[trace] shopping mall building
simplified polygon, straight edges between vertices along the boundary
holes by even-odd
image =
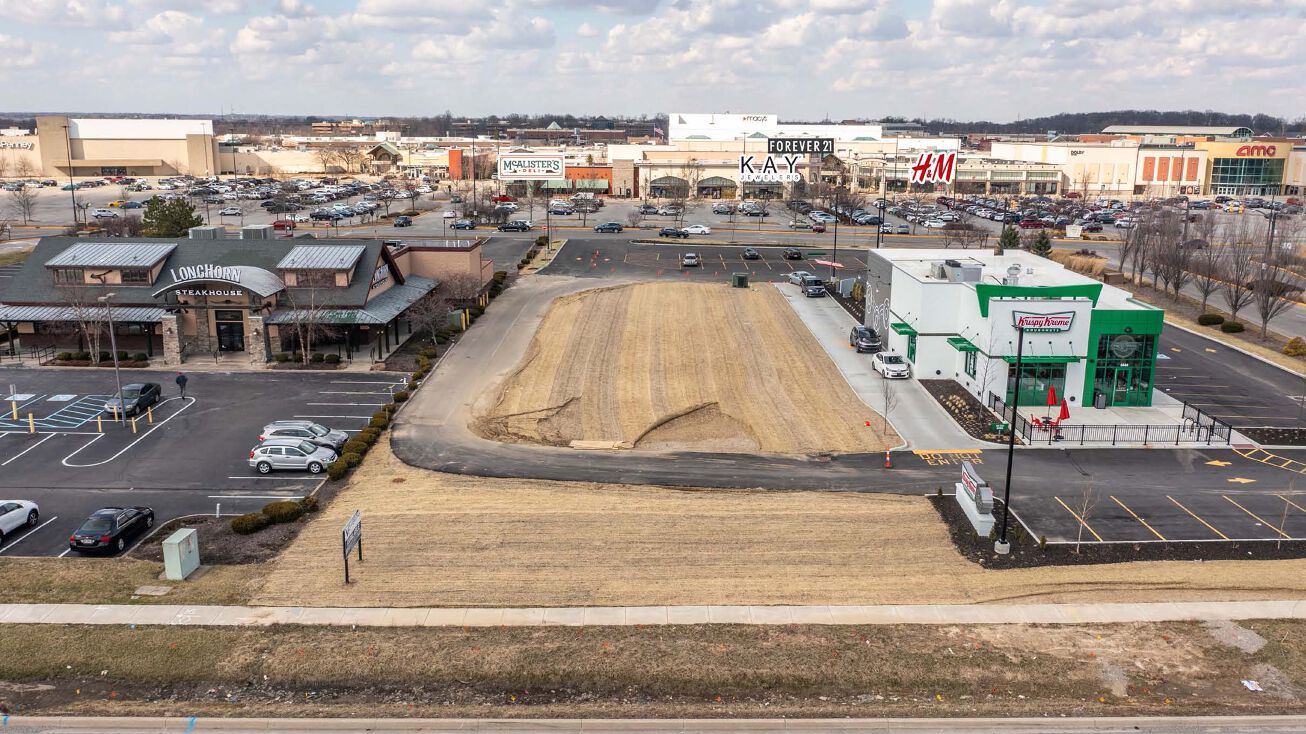
[[[9,175],[19,177],[171,176],[181,174],[205,176],[218,173],[218,150],[211,121],[186,119],[141,119],[73,118],[62,116],[37,116],[35,130],[7,130],[0,138],[0,155],[5,157]]]
[[[238,238],[221,237],[221,227],[196,227],[187,239],[119,239],[100,241],[61,236],[43,238],[0,293],[0,331],[13,349],[48,348],[60,351],[88,351],[85,332],[107,329],[111,317],[118,349],[162,358],[164,364],[178,365],[188,358],[229,356],[255,364],[270,361],[275,353],[297,351],[307,335],[312,350],[336,353],[347,359],[381,359],[413,334],[412,308],[447,278],[479,283],[482,293],[492,278],[493,262],[481,259],[482,240],[442,240],[398,241],[271,238],[269,225],[243,227]],[[99,348],[109,350],[107,338]]]
[[[866,323],[887,338],[886,349],[898,352],[910,363],[914,379],[952,379],[989,406],[995,396],[1008,405],[1018,389],[1020,405],[1045,405],[1050,387],[1072,407],[1150,406],[1163,311],[1132,298],[1129,292],[1069,271],[1058,263],[1022,252],[1004,255],[968,250],[873,249],[868,252]],[[1024,327],[1024,347],[1020,350],[1021,374],[1017,388],[1018,325]]]

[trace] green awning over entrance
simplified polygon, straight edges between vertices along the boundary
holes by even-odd
[[[1077,356],[1025,356],[1021,358],[1022,364],[1028,365],[1037,364],[1066,364],[1079,362],[1081,358]],[[1009,364],[1015,364],[1017,360],[1016,356],[1012,355],[1008,355],[1001,358]]]
[[[1020,286],[977,283],[975,287],[981,316],[988,318],[989,302],[991,298],[1034,299],[1087,298],[1096,306],[1103,287],[1102,283],[1093,283],[1078,285],[1048,286]]]
[[[963,337],[957,336],[946,339],[948,344],[958,351],[963,352],[979,352],[978,348],[972,343]]]
[[[606,190],[608,187],[608,181],[601,179],[577,179],[572,181],[576,189],[581,190]]]
[[[916,330],[908,324],[899,322],[900,323],[891,323],[890,328],[897,334],[910,336],[916,336],[917,334]]]

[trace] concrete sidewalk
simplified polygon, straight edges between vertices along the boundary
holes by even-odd
[[[298,625],[387,627],[598,626],[718,624],[779,625],[797,624],[846,625],[1065,624],[1306,618],[1306,600],[1222,602],[1173,602],[1122,604],[905,605],[859,606],[682,606],[517,608],[367,608],[141,605],[0,604],[0,624],[153,625],[223,626],[250,627],[286,624]]]
[[[848,345],[848,334],[857,321],[832,298],[807,298],[800,293],[797,286],[786,283],[777,283],[772,286],[779,289],[843,375],[848,384],[863,402],[878,412],[883,410],[882,377],[871,368],[871,355],[858,353]],[[977,440],[962,430],[936,400],[914,379],[896,380],[894,398],[897,404],[889,416],[890,422],[905,442],[904,448],[928,451],[995,448],[999,446]]]

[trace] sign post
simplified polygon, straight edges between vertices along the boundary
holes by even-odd
[[[356,510],[344,526],[342,530],[342,552],[344,563],[344,579],[346,584],[350,583],[349,570],[349,556],[351,551],[357,546],[358,554],[358,561],[363,561],[362,532],[362,522],[361,511]]]

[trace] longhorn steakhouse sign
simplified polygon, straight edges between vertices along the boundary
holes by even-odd
[[[1049,314],[1039,314],[1017,311],[1012,311],[1013,326],[1018,329],[1023,329],[1027,332],[1040,333],[1048,333],[1069,331],[1073,324],[1075,312],[1065,312]]]

